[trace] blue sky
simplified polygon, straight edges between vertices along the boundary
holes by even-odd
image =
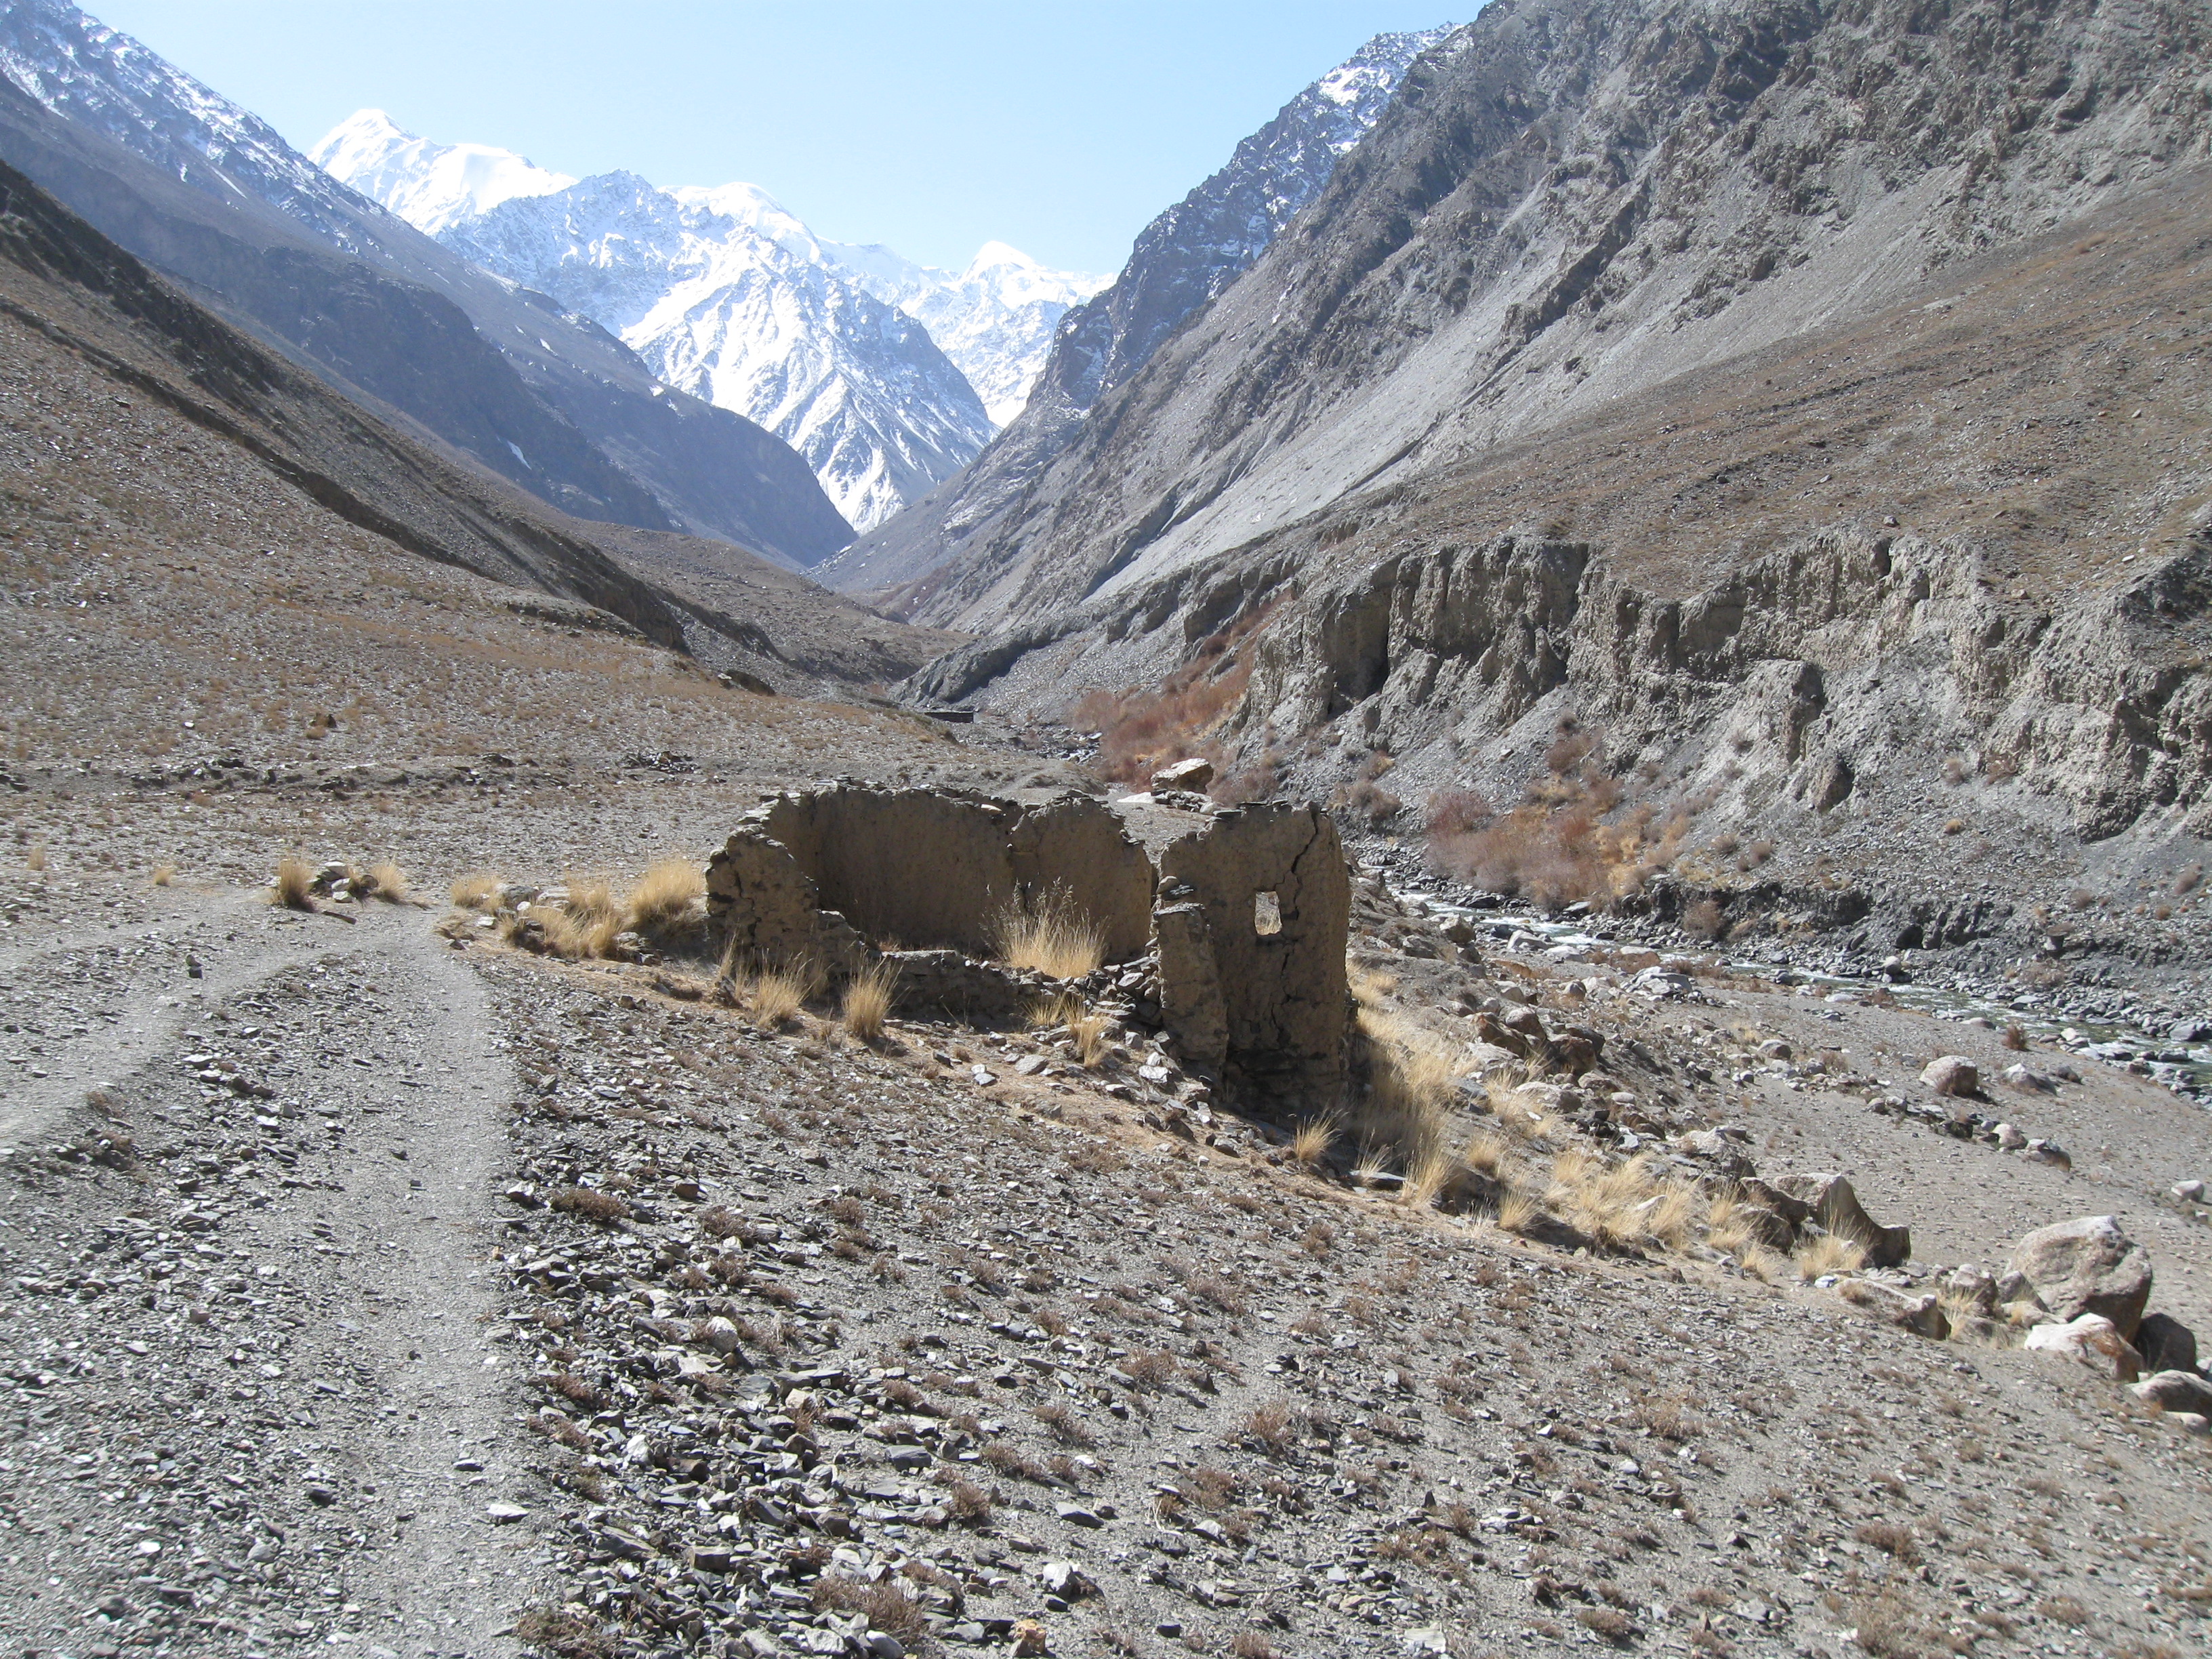
[[[769,191],[823,236],[884,243],[930,263],[962,266],[984,240],[1000,239],[1051,264],[1107,272],[1118,268],[1137,229],[1224,161],[1237,140],[1374,33],[1466,20],[1473,0],[1138,0],[1110,4],[873,0],[94,0],[85,8],[266,118],[303,149],[355,108],[375,105],[426,137],[500,144],[574,175],[627,167],[663,185],[750,181]]]

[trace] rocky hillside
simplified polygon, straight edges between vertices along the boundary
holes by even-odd
[[[602,330],[482,272],[320,171],[263,123],[120,33],[54,0],[17,0],[0,15],[0,155],[137,256],[188,283],[230,317],[380,410],[555,507],[582,518],[714,537],[804,568],[843,545],[851,532],[796,454],[755,423],[660,386],[633,354]]]
[[[1413,59],[1449,33],[1449,30],[1382,34],[1291,100],[1268,125],[1241,142],[1228,164],[1146,228],[1115,283],[1061,319],[1048,359],[1018,418],[970,468],[932,498],[862,539],[822,573],[831,584],[848,592],[884,592],[921,582],[996,516],[1073,441],[1091,407],[1136,373],[1164,341],[1237,279],[1328,181],[1339,160],[1375,125]],[[918,604],[920,588],[900,602]]]
[[[2197,733],[2207,477],[2191,413],[2205,394],[2197,220],[2206,198],[2203,17],[2154,5],[2097,12],[2056,3],[2002,25],[2008,81],[1981,71],[2000,52],[1993,13],[1960,6],[1911,29],[1901,13],[1563,5],[1498,9],[1411,78],[1396,106],[1291,233],[1112,400],[1003,525],[969,544],[921,610],[994,623],[994,635],[930,673],[925,690],[1063,711],[1072,690],[1158,684],[1218,629],[1255,627],[1255,644],[1214,665],[1251,673],[1225,733],[1324,790],[1390,763],[1407,829],[1431,792],[1471,788],[1500,812],[1520,805],[1566,727],[1625,791],[1616,815],[1695,806],[1686,846],[1761,840],[1781,852],[1757,880],[1840,880],[1902,917],[1889,938],[1977,939],[2017,957],[2095,934],[2136,965],[2191,960],[2158,890],[2196,860],[2207,750]],[[1698,881],[1741,883],[1734,854],[1708,860]]]
[[[797,690],[875,681],[908,672],[951,640],[890,622],[726,544],[570,519],[373,419],[325,384],[204,309],[0,162],[0,301],[9,320],[20,413],[5,489],[10,540],[33,574],[45,558],[47,586],[117,605],[131,583],[117,566],[82,567],[84,538],[118,538],[137,557],[212,532],[227,544],[226,560],[249,559],[234,542],[337,540],[352,558],[364,544],[386,562],[423,562],[483,578],[500,595],[483,608],[684,652],[697,664]],[[233,503],[281,499],[285,512],[258,518],[242,507],[208,506],[204,475],[224,477]],[[112,672],[67,668],[42,678],[24,663],[25,683],[72,684],[86,696]],[[58,356],[76,367],[58,391],[43,360]],[[277,580],[273,596],[295,602],[297,587]],[[258,591],[249,568],[241,590]]]

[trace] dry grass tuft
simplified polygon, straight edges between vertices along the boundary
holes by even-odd
[[[659,860],[650,866],[630,890],[627,897],[629,926],[640,931],[672,932],[697,925],[704,918],[705,878],[698,866],[681,859]]]
[[[1471,1138],[1461,1154],[1466,1167],[1475,1173],[1495,1179],[1501,1178],[1510,1164],[1513,1149],[1510,1142],[1495,1130],[1484,1130]]]
[[[483,911],[495,904],[502,881],[496,872],[488,870],[478,870],[461,876],[452,883],[449,893],[453,904],[460,909]]]
[[[1428,1164],[1443,1149],[1448,1128],[1447,1106],[1453,1094],[1453,1059],[1442,1039],[1379,1007],[1362,1007],[1357,1022],[1366,1062],[1367,1087],[1352,1126],[1366,1153],[1383,1164],[1394,1164],[1406,1175]]]
[[[1051,979],[1066,980],[1085,977],[1103,964],[1105,953],[1104,932],[1063,889],[1055,888],[1030,900],[1011,902],[992,921],[991,932],[1001,959],[1010,967],[1037,972]]]
[[[353,889],[362,898],[373,897],[394,904],[405,902],[410,896],[410,878],[405,871],[394,861],[384,860],[373,865],[366,872],[356,875]]]
[[[607,921],[615,922],[617,931],[627,910],[607,878],[597,876],[582,877],[571,875],[562,884],[567,895],[563,906],[569,917],[589,928]]]
[[[1707,1243],[1712,1249],[1741,1259],[1747,1249],[1763,1243],[1765,1234],[1759,1211],[1743,1202],[1732,1190],[1710,1200],[1705,1218]]]
[[[805,959],[777,969],[763,971],[755,977],[752,987],[753,1012],[757,1020],[766,1026],[777,1027],[794,1018],[823,987],[820,971]]]
[[[1795,1252],[1796,1268],[1802,1279],[1809,1282],[1826,1275],[1855,1272],[1863,1265],[1866,1251],[1858,1243],[1831,1234],[1808,1241]]]
[[[857,1041],[870,1044],[880,1039],[895,999],[897,976],[896,965],[879,961],[849,981],[843,994],[842,1016],[844,1030]]]
[[[1095,1066],[1105,1053],[1106,1038],[1113,1023],[1109,1016],[1094,1009],[1085,999],[1071,991],[1032,1005],[1026,1023],[1035,1030],[1063,1029],[1071,1040],[1077,1061],[1086,1068]]]
[[[270,902],[293,910],[311,911],[315,908],[312,891],[315,871],[305,861],[296,858],[285,858],[278,864],[270,891]]]
[[[1329,1111],[1302,1120],[1293,1133],[1289,1145],[1292,1158],[1302,1165],[1310,1168],[1317,1167],[1323,1162],[1341,1130],[1343,1120],[1339,1113]]]
[[[1500,1198],[1496,1216],[1497,1224],[1504,1231],[1517,1234],[1526,1232],[1534,1226],[1544,1215],[1542,1206],[1531,1194],[1516,1186],[1508,1188]]]
[[[1462,1166],[1460,1158],[1440,1143],[1423,1153],[1406,1172],[1401,1197],[1405,1203],[1421,1210],[1432,1206],[1449,1188]]]

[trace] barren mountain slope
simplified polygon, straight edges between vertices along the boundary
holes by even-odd
[[[93,517],[144,539],[174,533],[176,480],[166,457],[105,456],[112,496],[94,483],[85,447],[115,445],[132,423],[116,416],[50,408],[41,367],[73,362],[79,386],[110,380],[121,408],[234,447],[240,465],[259,466],[344,524],[362,527],[404,552],[600,609],[605,628],[632,626],[665,645],[688,646],[713,667],[742,666],[795,687],[825,678],[860,684],[903,672],[945,641],[889,623],[725,543],[582,523],[554,513],[516,490],[389,430],[325,385],[204,311],[17,174],[0,165],[0,288],[24,356],[15,364],[21,417],[48,435],[19,449],[10,500],[17,511],[52,518],[70,503],[98,503]]]
[[[2205,154],[2203,9],[2154,0],[1911,5],[1874,0],[1824,9],[1785,0],[1538,0],[1494,7],[1414,71],[1384,118],[1315,203],[1251,270],[1086,421],[1083,436],[988,532],[973,536],[915,613],[942,623],[1003,627],[1046,617],[1091,593],[1198,562],[1376,481],[1396,482],[1536,434],[1664,379],[1868,309],[1944,262],[2075,217],[2101,201],[2156,186],[2173,165]]]
[[[1711,857],[1690,884],[1764,888],[1743,911],[1840,915],[1862,951],[1986,939],[1990,962],[2083,956],[2201,991],[2207,944],[2197,907],[2160,891],[2203,854],[2205,513],[2204,410],[2212,395],[2205,291],[2212,180],[2201,167],[2015,250],[1964,261],[1860,322],[1806,334],[1656,388],[1466,464],[1366,491],[1207,565],[1118,588],[1063,618],[975,645],[927,671],[922,689],[1057,714],[1084,689],[1158,684],[1217,629],[1252,635],[1210,671],[1252,673],[1225,733],[1303,788],[1334,789],[1378,748],[1396,759],[1389,789],[1413,817],[1431,790],[1472,787],[1503,811],[1544,781],[1562,721],[1580,721],[1625,792],[1612,823],[1698,803],[1687,851],[1732,836],[1779,843],[1775,861],[1750,878]],[[2111,903],[2082,915],[2079,893]]]
[[[1010,509],[1052,459],[1073,444],[1092,406],[1132,378],[1166,339],[1232,284],[1324,185],[1339,161],[1380,118],[1413,59],[1451,33],[1441,29],[1381,35],[1292,100],[1264,128],[1243,139],[1224,167],[1146,226],[1115,283],[1060,319],[1048,360],[1022,412],[975,462],[927,497],[866,536],[825,565],[822,577],[840,590],[879,595],[894,609],[910,611],[933,585],[933,574]]]
[[[198,289],[202,299],[391,417],[450,444],[483,468],[580,517],[725,538],[801,568],[848,541],[850,532],[793,452],[751,422],[659,385],[635,356],[601,329],[476,268],[314,167],[263,123],[70,5],[20,0],[0,15],[0,155],[132,252]]]

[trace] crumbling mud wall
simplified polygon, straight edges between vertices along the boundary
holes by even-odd
[[[805,957],[834,974],[850,974],[880,950],[954,949],[974,957],[991,954],[996,922],[1014,905],[1060,901],[1102,927],[1108,963],[1132,961],[1147,947],[1153,876],[1151,862],[1107,806],[1087,797],[1067,795],[1039,805],[934,791],[842,787],[780,796],[747,814],[707,871],[709,910],[743,958],[778,964]]]
[[[1345,1076],[1348,999],[1346,955],[1350,910],[1350,877],[1334,821],[1317,806],[1267,803],[1214,815],[1204,827],[1170,842],[1161,854],[1160,899],[1153,915],[1164,1022],[1176,1033],[1190,1061],[1217,1068],[1232,1083],[1307,1097],[1332,1097]]]
[[[1054,899],[1080,911],[1103,929],[1108,967],[1096,978],[1110,990],[1119,965],[1150,955],[1157,963],[1161,1019],[1193,1067],[1214,1073],[1228,1086],[1304,1098],[1332,1097],[1344,1080],[1349,1004],[1345,963],[1350,913],[1350,876],[1334,823],[1318,807],[1269,804],[1193,817],[1191,830],[1164,842],[1158,867],[1111,808],[1082,795],[1033,805],[945,792],[844,786],[775,798],[748,813],[707,870],[709,912],[740,961],[779,965],[805,960],[841,978],[886,957],[896,964],[908,997],[962,1018],[1014,1018],[1053,983],[992,963],[994,924],[1011,904]]]

